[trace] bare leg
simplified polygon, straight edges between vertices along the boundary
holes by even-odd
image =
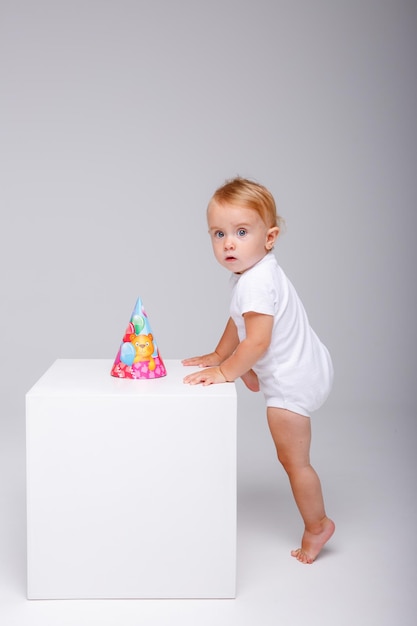
[[[335,527],[334,523],[326,516],[320,481],[318,476],[310,463],[311,424],[309,418],[283,409],[268,407],[267,412],[269,426],[277,451],[278,457],[288,475],[295,500],[304,522],[305,528],[301,547],[291,552],[292,556],[304,563],[312,563],[317,557],[323,547],[333,534]]]
[[[247,372],[241,376],[241,378],[244,383],[248,388],[250,390],[254,392],[258,392],[260,388],[258,378],[255,372],[252,369]]]

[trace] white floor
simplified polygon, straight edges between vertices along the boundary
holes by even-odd
[[[238,587],[236,600],[181,600],[27,601],[25,595],[25,479],[23,418],[16,419],[14,428],[2,421],[0,448],[0,624],[7,626],[92,626],[170,625],[193,626],[265,626],[309,624],[315,626],[411,626],[416,623],[417,605],[416,512],[416,420],[414,415],[382,415],[375,411],[356,415],[346,411],[336,416],[324,416],[315,426],[313,461],[321,476],[328,512],[336,520],[337,532],[318,560],[312,566],[304,566],[289,556],[290,549],[297,546],[302,529],[285,477],[274,457],[265,430],[251,454],[251,424],[241,423],[239,439]]]

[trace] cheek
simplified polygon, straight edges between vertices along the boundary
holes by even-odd
[[[217,259],[221,259],[223,256],[223,248],[221,244],[221,240],[217,240],[212,242],[212,246],[214,255],[216,258]]]

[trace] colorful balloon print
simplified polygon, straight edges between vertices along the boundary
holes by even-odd
[[[134,327],[134,331],[136,335],[140,335],[145,325],[145,321],[143,317],[140,315],[136,314],[135,316],[134,314],[131,321]]]
[[[130,366],[133,364],[135,356],[135,350],[131,342],[125,342],[121,344],[120,355],[120,360],[126,365]]]

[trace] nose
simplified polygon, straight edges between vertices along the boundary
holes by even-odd
[[[224,249],[226,250],[230,250],[235,248],[235,245],[233,239],[229,236],[227,237],[225,237],[224,244]]]

